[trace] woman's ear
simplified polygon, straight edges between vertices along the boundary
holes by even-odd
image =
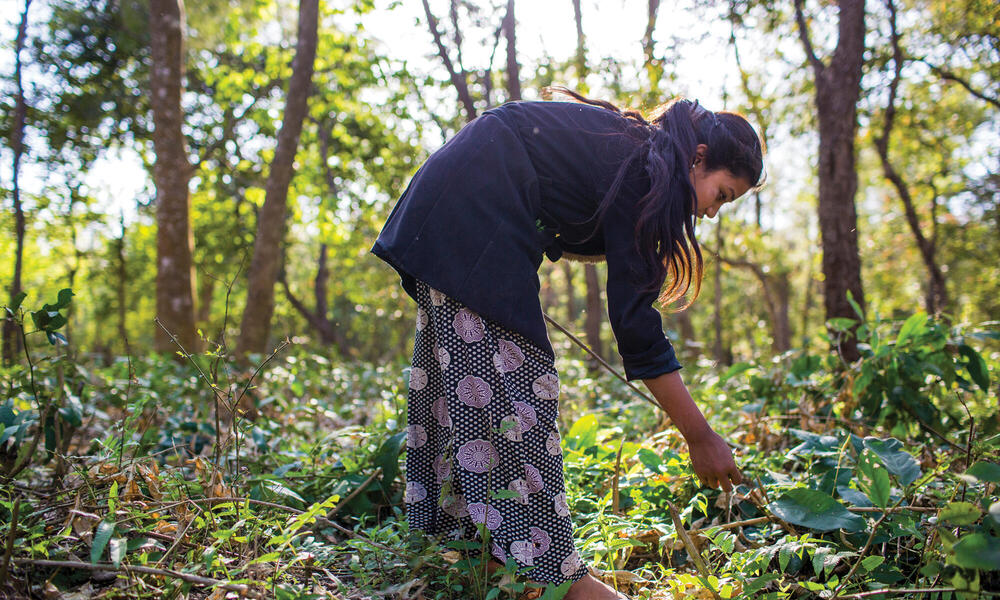
[[[708,149],[706,144],[697,144],[695,154],[694,156],[693,165],[696,165],[704,161]]]

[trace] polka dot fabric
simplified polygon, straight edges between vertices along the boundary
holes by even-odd
[[[490,553],[502,564],[511,556],[532,581],[557,584],[582,578],[587,572],[572,542],[573,526],[566,499],[558,423],[559,384],[552,356],[531,344],[524,337],[483,318],[460,303],[418,281],[416,335],[409,385],[405,501],[410,528],[456,539],[479,540],[478,523],[490,531]]]

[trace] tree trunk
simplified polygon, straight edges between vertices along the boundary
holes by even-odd
[[[182,132],[183,115],[181,107],[182,83],[184,64],[183,38],[185,26],[183,0],[150,0],[151,98],[155,128],[153,138],[156,157],[154,171],[157,211],[157,250],[156,313],[163,327],[155,326],[155,347],[158,352],[174,353],[177,349],[164,327],[190,353],[198,350],[194,316],[192,252],[193,248],[188,187],[191,170],[188,160],[185,138]]]
[[[214,294],[215,280],[205,274],[199,282],[198,291],[198,301],[197,322],[203,325],[207,324],[211,317],[212,302]]]
[[[565,302],[567,313],[567,321],[570,323],[574,322],[577,315],[575,296],[575,290],[573,280],[572,266],[569,260],[564,259],[562,262],[562,271],[566,288],[566,293]]]
[[[716,261],[713,274],[714,296],[713,324],[714,332],[713,357],[717,364],[723,365],[728,363],[727,358],[728,353],[723,342],[722,288],[721,273],[721,261]],[[722,226],[723,222],[720,215],[716,228],[716,246],[721,255],[723,245]]]
[[[854,200],[858,185],[855,161],[856,105],[860,95],[865,33],[865,13],[864,0],[839,0],[838,41],[829,65],[825,65],[814,53],[802,9],[803,0],[795,0],[796,19],[804,49],[814,72],[816,88],[815,102],[819,124],[819,221],[823,253],[822,264],[826,319],[840,317],[859,319],[848,299],[849,292],[861,309],[865,307],[861,276],[861,269],[858,246],[856,205]],[[839,348],[844,359],[851,362],[858,359],[857,341],[853,334],[840,341]]]
[[[643,51],[644,61],[644,66],[649,79],[650,93],[654,98],[657,97],[660,83],[663,73],[663,68],[662,61],[656,58],[654,52],[655,43],[653,37],[656,24],[660,0],[648,0],[647,11],[647,22],[645,32],[641,42]]]
[[[586,89],[586,77],[589,71],[587,66],[585,46],[585,37],[582,24],[582,13],[581,0],[572,0],[574,9],[574,17],[577,35],[577,44],[576,48],[575,59],[577,73],[577,89],[583,94]]]
[[[696,334],[690,313],[686,309],[675,314],[675,319],[680,330],[681,340],[679,351],[684,354],[696,359],[700,354],[701,345],[697,340]]]
[[[293,174],[293,164],[312,86],[312,79],[317,42],[318,14],[318,0],[301,0],[299,8],[298,36],[295,56],[286,97],[287,101],[276,149],[265,188],[265,200],[258,216],[258,223],[253,255],[248,275],[248,297],[241,324],[241,332],[236,352],[240,357],[249,352],[265,353],[267,349],[274,306],[274,290],[279,268],[280,248],[285,231],[286,207],[288,190]]]
[[[884,175],[895,187],[903,203],[907,222],[913,234],[923,261],[928,272],[928,287],[925,299],[926,310],[930,315],[938,314],[947,309],[948,297],[944,275],[936,259],[936,244],[925,236],[922,230],[909,187],[896,170],[889,157],[889,144],[896,111],[895,104],[904,58],[899,43],[899,34],[897,30],[895,2],[889,1],[891,39],[894,67],[881,135],[875,135],[874,141],[881,161]]]
[[[585,329],[588,344],[593,351],[602,358],[606,358],[601,337],[601,326],[603,318],[603,304],[600,291],[600,286],[596,267],[592,264],[586,264],[584,268],[587,291],[586,306]],[[591,368],[596,371],[601,366],[595,361],[591,361]]]
[[[21,51],[25,47],[29,10],[31,0],[25,0],[23,13],[18,27],[15,45],[15,63],[14,76],[17,92],[10,136],[10,146],[13,152],[12,177],[12,191],[15,222],[16,250],[14,260],[14,271],[10,291],[10,301],[12,306],[22,290],[22,277],[23,253],[26,231],[26,220],[20,198],[19,177],[20,162],[23,155],[23,138],[27,109],[22,79]],[[21,341],[13,320],[5,317],[3,325],[3,365],[14,365],[15,358],[21,350]]]
[[[519,76],[519,67],[516,54],[516,30],[515,7],[515,0],[507,0],[507,12],[503,24],[503,29],[507,44],[507,70],[506,68],[507,82],[508,100],[514,101],[522,99],[521,92],[521,86]]]

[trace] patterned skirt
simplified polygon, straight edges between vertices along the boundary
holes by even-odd
[[[486,528],[491,556],[503,564],[511,556],[531,581],[557,584],[582,578],[587,572],[573,543],[573,526],[566,499],[558,422],[559,383],[552,356],[527,341],[524,337],[482,317],[460,303],[418,281],[418,303],[415,344],[409,385],[405,500],[410,528],[449,538],[481,541],[479,525]]]

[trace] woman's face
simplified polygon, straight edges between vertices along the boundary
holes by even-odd
[[[707,148],[703,145],[699,145],[694,164],[690,172],[691,183],[695,191],[697,201],[694,214],[699,218],[714,218],[723,204],[731,202],[745,194],[751,186],[748,180],[734,176],[728,169],[719,169],[712,171],[707,171],[704,167],[704,152]]]

